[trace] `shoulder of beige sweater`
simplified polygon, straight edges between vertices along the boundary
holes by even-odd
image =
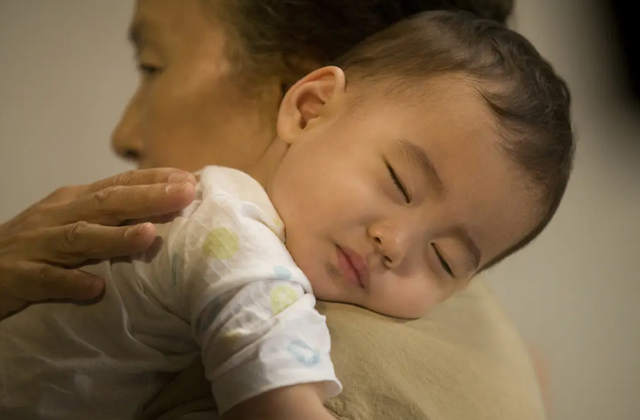
[[[531,362],[522,339],[491,292],[485,280],[479,278],[465,291],[439,306],[432,314],[418,320],[404,321],[387,317],[353,306],[331,303],[320,303],[317,308],[326,315],[332,338],[332,360],[345,389],[341,395],[328,401],[327,406],[339,418],[354,420],[402,419],[407,420],[493,420],[497,418],[528,420],[541,420],[545,418],[539,389]]]

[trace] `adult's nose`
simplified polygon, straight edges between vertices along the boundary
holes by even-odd
[[[117,154],[119,156],[126,160],[138,163],[141,159],[143,155],[143,142],[140,127],[140,106],[138,92],[136,93],[127,106],[118,124],[114,130],[111,139],[112,147]]]

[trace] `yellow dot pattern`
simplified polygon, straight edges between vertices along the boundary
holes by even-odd
[[[298,295],[292,287],[283,285],[276,287],[272,289],[270,296],[271,300],[271,306],[272,314],[276,315],[281,312],[297,300],[298,300]]]
[[[237,234],[230,229],[225,227],[221,227],[213,230],[208,234],[202,246],[202,250],[205,255],[213,259],[224,260],[233,257],[239,250],[239,240]]]
[[[280,240],[284,242],[284,225],[283,221],[279,218],[276,218],[272,220],[272,230],[280,239]]]
[[[224,343],[228,346],[232,346],[238,343],[239,340],[244,336],[248,335],[249,333],[250,332],[245,329],[240,328],[229,331],[223,337],[223,339]]]

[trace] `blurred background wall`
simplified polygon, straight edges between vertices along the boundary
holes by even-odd
[[[495,290],[525,337],[545,353],[551,378],[552,420],[635,420],[640,418],[640,276],[637,263],[640,259],[640,110],[630,98],[613,21],[605,0],[516,0],[517,10],[511,25],[526,35],[569,81],[574,97],[574,115],[579,144],[574,175],[562,207],[548,230],[529,248],[488,273]],[[111,154],[108,143],[110,133],[137,81],[125,35],[133,4],[132,0],[0,0],[0,222],[7,219],[61,185],[89,182],[129,168]]]

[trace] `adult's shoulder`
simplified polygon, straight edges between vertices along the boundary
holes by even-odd
[[[328,401],[327,405],[340,419],[359,420],[395,419],[412,420],[466,420],[503,419],[544,420],[544,411],[533,367],[522,339],[489,289],[484,280],[478,278],[467,290],[441,305],[430,316],[417,320],[405,321],[392,319],[353,306],[331,303],[320,303],[319,310],[326,315],[332,338],[332,360],[345,389],[341,395]]]

